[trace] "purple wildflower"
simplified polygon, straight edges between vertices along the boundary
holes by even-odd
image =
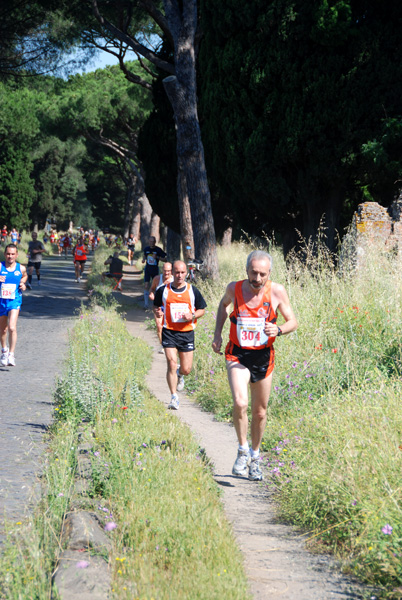
[[[393,530],[393,527],[391,525],[387,524],[381,529],[381,530],[383,534],[387,535],[391,535]]]

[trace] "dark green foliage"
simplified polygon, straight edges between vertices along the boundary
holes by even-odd
[[[71,140],[63,141],[53,136],[46,139],[33,153],[34,165],[33,175],[37,194],[36,200],[31,209],[31,222],[44,223],[50,214],[53,221],[57,222],[60,227],[66,229],[72,216],[79,210],[86,188],[84,177],[81,168],[81,163],[85,152],[85,148],[81,140]]]
[[[124,209],[126,189],[124,183],[121,179],[118,166],[115,161],[105,154],[101,148],[92,148],[84,167],[87,184],[87,197],[93,210],[95,216],[99,227],[117,231],[121,230],[124,219]]]
[[[139,136],[139,157],[144,167],[146,193],[154,211],[159,215],[164,223],[176,232],[180,232],[180,221],[177,194],[177,172],[176,139],[172,109],[163,88],[162,79],[166,74],[162,74],[153,85],[153,110],[141,129]]]
[[[19,90],[0,83],[0,221],[12,227],[25,227],[29,221],[28,212],[35,198],[34,182],[31,177],[32,165],[30,150],[39,131],[39,123],[36,112],[37,101],[35,95],[26,89]]]
[[[245,3],[234,0],[224,0],[219,3],[201,0],[204,35],[200,56],[200,108],[209,174],[227,198],[231,197],[231,209],[253,233],[274,229],[283,231],[296,225],[306,235],[314,234],[322,214],[326,213],[330,236],[340,224],[342,209],[347,203],[351,211],[357,201],[362,201],[363,187],[367,185],[375,197],[385,203],[392,201],[392,184],[401,172],[401,160],[397,153],[401,138],[395,123],[400,121],[402,85],[402,48],[400,38],[402,7],[397,3],[381,4],[375,1],[280,0]],[[384,153],[384,129],[391,118],[393,125],[393,162],[387,165],[387,185],[378,185],[382,178],[367,144],[375,138]]]

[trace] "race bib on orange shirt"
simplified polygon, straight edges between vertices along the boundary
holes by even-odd
[[[184,303],[171,303],[170,306],[171,319],[173,323],[182,322],[186,322],[186,320],[184,316],[188,311],[189,313],[189,308],[188,304]]]
[[[237,319],[237,336],[240,343],[241,347],[256,347],[267,345],[268,337],[264,332],[265,318],[243,317],[238,316]]]

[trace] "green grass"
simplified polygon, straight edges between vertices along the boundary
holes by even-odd
[[[303,260],[294,255],[286,266],[278,248],[273,247],[274,267],[273,280],[284,284],[299,322],[298,331],[276,340],[276,363],[266,431],[263,442],[266,485],[276,492],[279,517],[303,528],[310,545],[332,551],[344,561],[346,569],[382,589],[382,597],[402,598],[402,488],[400,481],[402,462],[402,420],[400,408],[402,364],[402,285],[400,259],[377,247],[366,251],[365,264],[356,271],[344,264],[342,277],[323,247],[316,256],[306,247]],[[221,281],[200,287],[208,300],[208,309],[197,330],[197,346],[195,368],[189,382],[190,391],[206,410],[212,410],[222,419],[231,420],[232,401],[228,387],[223,357],[215,355],[211,349],[215,312],[227,282],[245,277],[244,268],[246,256],[252,248],[241,243],[228,250],[220,248]],[[226,325],[224,340],[229,339]]]
[[[276,495],[279,517],[300,527],[312,548],[332,551],[344,561],[345,568],[380,589],[377,598],[402,598],[402,488],[400,481],[402,453],[402,420],[400,408],[402,364],[402,285],[400,260],[376,247],[365,253],[365,265],[356,271],[344,264],[341,275],[323,247],[314,255],[308,247],[303,258],[295,255],[286,266],[279,248],[272,247],[274,262],[273,279],[285,285],[300,325],[297,331],[276,341],[276,363],[266,431],[263,439],[265,483]],[[29,598],[29,578],[50,570],[57,552],[57,538],[63,510],[67,506],[71,461],[66,439],[84,416],[95,442],[93,460],[95,477],[92,492],[100,495],[117,526],[113,533],[113,584],[118,598],[169,598],[174,580],[184,582],[182,598],[239,597],[247,592],[239,554],[223,515],[215,485],[188,430],[177,423],[140,385],[150,358],[145,344],[128,338],[121,320],[109,309],[105,312],[83,313],[72,338],[72,354],[64,381],[59,383],[57,413],[61,413],[54,430],[56,449],[50,453],[49,464],[56,475],[47,475],[50,490],[37,518],[38,525],[28,530],[29,552],[23,542],[13,543],[0,566],[3,582],[16,579],[10,598]],[[199,283],[209,306],[197,329],[194,371],[186,380],[187,391],[206,409],[214,411],[220,419],[231,420],[232,405],[223,358],[211,350],[216,308],[228,282],[245,277],[245,260],[252,246],[238,243],[229,249],[218,249],[222,275],[219,281]],[[64,457],[65,484],[60,481],[60,456]],[[53,509],[56,502],[64,502],[59,512]],[[21,586],[27,586],[26,596],[21,596]],[[44,539],[49,550],[42,556]],[[46,587],[46,575],[39,579]]]
[[[110,532],[113,548],[111,559],[114,598],[168,599],[175,598],[213,599],[249,597],[240,553],[224,515],[219,491],[201,452],[189,430],[165,409],[145,388],[142,382],[151,360],[151,349],[143,342],[128,335],[123,321],[111,307],[106,310],[99,307],[81,313],[70,339],[70,354],[65,374],[56,385],[55,418],[44,477],[45,494],[32,519],[9,525],[7,549],[0,558],[0,589],[7,599],[46,599],[51,595],[51,576],[61,549],[60,534],[63,516],[77,500],[72,483],[76,465],[77,431],[84,429],[84,439],[92,444],[91,456],[93,472],[87,503],[105,525],[112,522],[115,528]]]

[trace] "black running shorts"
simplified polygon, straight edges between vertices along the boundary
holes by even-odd
[[[176,331],[163,327],[162,332],[162,344],[163,348],[176,348],[180,352],[190,352],[194,351],[194,330],[181,332],[182,331]]]

